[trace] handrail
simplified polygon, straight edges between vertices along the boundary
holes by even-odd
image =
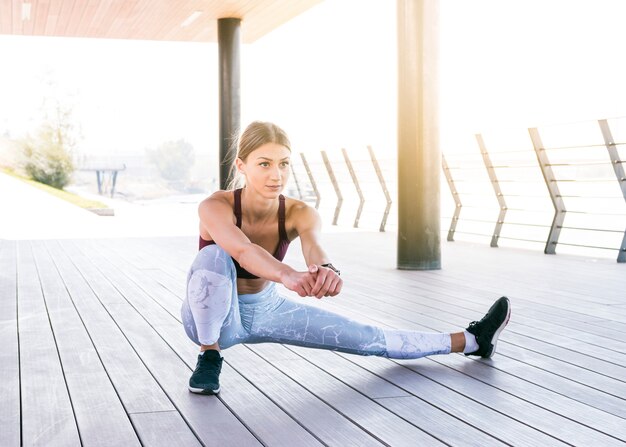
[[[527,150],[509,150],[514,144],[505,147],[507,142],[490,143],[489,152],[482,133],[475,136],[480,151],[457,154],[442,151],[441,165],[453,203],[446,219],[450,219],[447,240],[451,242],[459,235],[470,235],[490,238],[490,244],[495,248],[504,240],[544,243],[544,253],[555,254],[558,246],[576,246],[617,250],[612,245],[613,237],[620,234],[619,222],[626,219],[626,208],[623,213],[617,202],[621,200],[618,190],[626,202],[626,176],[624,172],[624,160],[620,158],[621,143],[614,143],[606,120],[600,120],[602,134],[593,135],[584,125],[580,135],[587,144],[558,145],[559,134],[553,131],[549,134],[537,128],[528,129]],[[342,207],[353,209],[356,214],[352,226],[366,226],[379,209],[385,208],[379,230],[384,232],[390,213],[391,197],[395,192],[395,178],[396,160],[388,155],[378,163],[371,148],[367,147],[370,157],[369,163],[365,154],[348,157],[347,149],[342,149],[343,163],[334,158],[332,165],[327,152],[321,152],[322,157],[309,167],[311,186],[299,187],[299,194],[312,189],[316,192],[316,207],[323,197],[337,195],[333,224],[338,225],[339,209],[344,214]],[[626,230],[619,251],[618,262],[626,262]],[[543,143],[540,134],[550,136],[549,146]],[[602,158],[601,146],[609,151],[609,158]],[[329,212],[332,201],[325,201],[324,213]],[[495,211],[496,205],[499,213],[491,219],[486,215]],[[392,191],[388,189],[385,179],[392,179]],[[384,198],[371,193],[383,190]],[[313,187],[313,175],[320,182]],[[604,144],[600,143],[599,136],[605,136]],[[613,189],[617,180],[620,190]],[[572,135],[562,135],[572,141]],[[344,191],[353,195],[343,197]],[[490,230],[486,230],[488,224],[494,225]],[[551,224],[546,218],[552,214]],[[542,236],[547,229],[547,237]]]

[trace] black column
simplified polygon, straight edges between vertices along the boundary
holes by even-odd
[[[226,189],[229,182],[230,161],[232,161],[234,156],[230,151],[235,151],[234,142],[239,131],[240,123],[240,29],[241,19],[235,18],[223,18],[218,20],[219,77],[220,118],[219,127],[219,137],[220,189]]]
[[[440,235],[440,182],[441,158],[439,149],[438,102],[437,86],[438,82],[438,14],[439,0],[398,0],[398,156],[398,215],[397,268],[411,270],[441,269]]]

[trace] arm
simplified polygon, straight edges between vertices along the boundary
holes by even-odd
[[[301,296],[306,296],[310,294],[314,281],[310,273],[297,272],[289,266],[277,260],[263,248],[251,242],[248,238],[234,223],[232,217],[232,205],[223,197],[213,195],[200,203],[198,210],[201,223],[209,233],[214,241],[230,255],[238,261],[240,265],[248,271],[259,277],[284,284],[288,289],[295,291]]]
[[[320,245],[321,224],[321,220],[317,211],[313,208],[304,204],[296,210],[295,223],[296,221],[296,229],[301,240],[302,250],[305,261],[309,267],[309,271],[317,272],[316,282],[311,294],[319,298],[323,296],[336,296],[341,290],[343,283],[342,279],[332,270],[321,265],[330,263],[329,257]]]

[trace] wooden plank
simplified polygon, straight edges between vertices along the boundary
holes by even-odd
[[[99,0],[82,0],[83,5],[84,3],[84,8],[81,15],[74,28],[73,35],[77,37],[91,37],[90,30],[91,22],[96,14],[100,3],[103,3]]]
[[[103,38],[108,38],[109,31],[113,25],[114,21],[124,14],[121,13],[126,3],[131,3],[130,1],[122,0],[113,0],[107,3],[107,11],[104,17],[101,22],[97,24],[94,28],[94,37]]]
[[[566,357],[567,361],[583,366],[592,362],[600,361],[598,370],[610,376],[624,374],[623,365],[626,365],[626,355],[600,346],[586,344],[561,335],[557,333],[552,333],[535,328],[517,325],[518,314],[516,302],[514,302],[515,310],[514,320],[509,326],[505,335],[507,341],[514,343],[522,337],[531,339],[541,343],[547,343],[557,357]],[[433,304],[433,306],[423,306],[432,302],[421,296],[419,301],[410,302],[405,300],[401,306],[391,303],[386,303],[385,307],[396,309],[400,312],[408,311],[435,317],[441,317],[442,313],[459,313],[458,306],[453,305]],[[373,306],[377,305],[382,308],[382,304],[370,298],[363,298],[359,301],[366,300]],[[471,318],[480,318],[487,307],[485,306],[482,311],[474,313]],[[615,341],[614,345],[617,349],[625,343]],[[596,343],[600,343],[602,339],[596,338]],[[539,351],[547,354],[546,349]],[[464,326],[463,320],[458,320]],[[532,322],[526,320],[530,325]]]
[[[624,399],[605,393],[616,388],[610,378],[593,370],[593,362],[576,367],[567,360],[586,361],[581,353],[569,358],[580,342],[584,345],[578,352],[590,354],[605,334],[614,335],[614,340],[602,350],[602,358],[613,350],[620,355],[601,359],[601,372],[619,373],[622,362],[624,338],[599,326],[595,328],[583,321],[616,323],[609,319],[587,316],[575,308],[580,301],[583,310],[588,303],[593,303],[593,291],[587,286],[574,291],[571,286],[561,294],[562,302],[550,303],[550,293],[537,294],[533,300],[525,299],[524,294],[534,292],[532,287],[524,288],[521,280],[513,286],[523,298],[514,300],[516,315],[523,315],[523,320],[514,319],[503,335],[497,358],[490,362],[473,362],[460,356],[434,357],[432,362],[463,375],[468,384],[478,381],[510,396],[497,398],[489,392],[486,399],[466,394],[460,389],[449,389],[447,384],[436,383],[437,375],[427,378],[413,372],[402,389],[412,396],[400,398],[376,398],[377,402],[409,421],[418,426],[420,417],[412,417],[410,410],[425,405],[450,414],[463,424],[469,424],[507,443],[518,445],[557,444],[556,439],[540,432],[544,427],[534,421],[544,415],[540,411],[519,422],[500,414],[501,407],[489,408],[495,400],[510,399],[514,405],[521,400],[531,407],[543,407],[548,410],[571,419],[568,429],[583,427],[583,440],[605,442],[601,430],[613,435],[609,442],[622,434],[618,424],[623,415],[620,404]],[[370,280],[372,269],[366,265],[372,260],[364,260],[347,271],[345,292],[337,299],[325,301],[330,307],[344,313],[377,320],[378,324],[419,329],[444,330],[466,325],[469,320],[481,316],[491,302],[490,290],[498,285],[484,286],[503,271],[483,264],[487,274],[483,275],[467,261],[431,275],[399,272],[387,267],[377,270],[376,281]],[[117,267],[126,270],[130,263],[134,270],[128,277],[148,296],[163,286],[179,299],[182,295],[185,272],[195,253],[194,238],[163,238],[134,240],[127,258],[123,244],[107,244],[107,258],[114,263],[116,254],[124,260]],[[249,362],[250,356],[243,355],[235,367],[258,390],[264,391],[272,376],[266,372],[267,380],[256,376],[270,363],[290,362],[290,354],[274,352],[259,366],[239,368]],[[314,350],[316,359],[306,358],[365,395],[367,389],[375,389],[368,380],[359,380],[355,372],[347,372],[345,378],[321,357],[334,354]],[[153,325],[155,329],[178,353],[183,349],[178,347],[179,329],[176,323],[168,326]],[[266,393],[281,409],[302,423],[300,414],[275,398],[280,392]],[[619,303],[620,297],[612,286],[600,304]],[[545,343],[563,358],[549,357],[539,350]],[[490,427],[495,414],[504,417],[502,430]],[[392,361],[342,355],[348,361]],[[352,241],[342,236],[334,246],[339,251]],[[289,262],[300,263],[297,244],[290,254]],[[604,412],[609,413],[607,426],[593,420]],[[448,390],[445,400],[423,384],[429,382],[436,391]],[[415,389],[407,384],[417,376],[424,378]],[[225,354],[228,362],[234,365],[236,357],[227,350]],[[145,275],[151,281],[133,279],[136,273]],[[279,375],[302,389],[286,375],[273,372],[273,376]],[[525,265],[525,254],[517,259],[517,265]],[[523,333],[537,328],[530,340]],[[511,436],[504,433],[512,423],[514,428]],[[458,442],[452,436],[444,442],[452,444]],[[534,323],[534,313],[540,314],[539,323]],[[584,327],[583,334],[577,335],[576,327]],[[519,276],[535,274],[533,268]],[[567,442],[578,443],[578,438],[567,438]],[[239,374],[229,368],[227,375]],[[567,268],[557,273],[567,276]],[[580,281],[588,280],[589,276],[581,275]],[[575,408],[584,414],[577,418]],[[580,336],[575,342],[568,335]],[[594,275],[593,264],[587,273]],[[566,408],[569,401],[573,402],[572,409]],[[380,296],[385,298],[384,305],[380,305]],[[390,370],[405,369],[396,365]],[[355,263],[346,259],[346,266]],[[468,273],[457,274],[465,268]],[[560,283],[558,276],[551,280]],[[565,305],[569,299],[571,310]],[[548,282],[544,289],[551,290]]]
[[[427,275],[415,275],[420,272],[410,272],[414,275],[409,275],[403,279],[394,272],[394,274],[384,271],[379,274],[384,282],[377,284],[371,279],[371,275],[364,274],[357,274],[356,280],[365,282],[373,287],[373,291],[379,291],[382,295],[384,292],[381,288],[381,284],[385,284],[385,288],[389,288],[386,294],[391,294],[395,297],[394,292],[399,291],[399,295],[398,299],[402,302],[406,302],[408,287],[414,287],[419,289],[415,291],[420,298],[424,295],[421,291],[425,288],[424,284],[432,280]],[[571,321],[565,320],[567,324],[571,324],[575,321],[588,321],[592,320],[599,321],[601,318],[595,318],[575,312],[563,310],[543,304],[538,304],[522,299],[518,296],[510,296],[515,302],[523,310],[534,307],[542,311],[534,316],[536,317],[550,321],[554,314],[570,317]],[[486,298],[499,296],[504,293],[497,294],[495,292],[471,290],[471,283],[467,281],[454,287],[449,284],[446,287],[448,291],[443,293],[451,299],[455,299],[455,296],[462,295],[460,299],[465,306],[466,301],[470,299],[475,300],[479,303],[484,302]],[[419,278],[419,283],[411,279],[414,277]],[[489,279],[481,278],[481,281],[489,282]],[[531,292],[520,294],[520,296],[529,295]],[[502,292],[501,288],[498,292]],[[462,290],[462,294],[458,292]]]
[[[20,425],[20,385],[17,300],[16,242],[0,240],[0,403],[0,428],[0,446],[16,446],[20,445],[21,430]]]
[[[97,38],[102,36],[100,31],[107,17],[110,17],[110,11],[113,6],[111,0],[107,1],[97,1],[90,13],[84,20],[84,26],[81,31],[84,36]]]
[[[163,287],[145,273],[148,267],[143,268],[139,268],[127,261],[125,254],[121,255],[119,251],[114,251],[103,245],[93,244],[93,250],[98,250],[101,255],[109,260],[111,264],[118,268],[120,274],[124,276],[137,287],[143,291],[148,296],[157,304],[167,311],[172,317],[180,321],[180,311],[182,298],[175,295],[167,289]]]
[[[368,293],[362,293],[356,298],[352,298],[351,294],[347,292],[344,296],[346,304],[362,308],[361,314],[365,314],[374,310],[380,310],[382,315],[403,315],[398,320],[401,326],[405,315],[414,315],[419,316],[421,324],[431,329],[440,330],[449,330],[455,327],[465,327],[470,319],[480,318],[482,313],[474,312],[468,313],[465,308],[460,310],[454,305],[439,306],[443,311],[457,313],[464,312],[468,315],[467,319],[421,305],[419,298],[414,302],[404,301],[401,307],[394,302],[384,302],[370,297]],[[569,340],[556,335],[544,340],[534,340],[527,337],[523,330],[521,335],[514,333],[516,326],[512,322],[512,331],[507,330],[500,339],[504,341],[514,340],[525,345],[532,344],[537,352],[547,353],[571,363],[588,368],[599,360],[598,369],[607,375],[620,376],[623,367],[601,359],[591,359],[576,352],[558,347],[550,342],[560,340],[570,346]],[[444,329],[440,323],[443,314],[447,322],[455,322],[454,326],[446,326]],[[620,355],[611,355],[611,351],[606,351],[607,358],[623,357]],[[433,316],[429,320],[425,315]],[[589,350],[594,349],[590,346]],[[514,313],[513,322],[515,317]]]
[[[525,349],[522,355],[518,351],[516,357],[509,350],[517,346],[507,343],[509,335],[505,331],[501,337],[498,346],[498,356],[502,355],[514,358],[519,358],[523,355],[524,362],[547,371],[552,371],[562,376],[613,395],[617,392],[618,397],[624,385],[624,383],[597,373],[595,371],[579,367],[544,355],[541,349],[533,351]],[[463,321],[467,321],[461,317],[445,315],[446,321],[457,321],[456,325],[444,323],[440,320],[415,313],[391,313],[377,310],[376,315],[372,320],[379,325],[388,325],[392,327],[401,327],[414,330],[437,331],[449,331],[453,327],[463,327]],[[348,314],[352,312],[358,312],[355,318],[364,319],[371,315],[373,305],[369,304],[360,296],[358,300],[346,299],[346,303],[337,307],[341,313]],[[523,340],[525,346],[529,340]]]
[[[553,322],[527,316],[527,310],[533,307],[527,305],[521,300],[515,298],[515,321],[507,328],[507,332],[523,332],[516,322],[528,326],[524,331],[528,332],[528,328],[533,328],[532,333],[539,337],[565,340],[569,344],[578,341],[586,342],[595,346],[588,349],[594,349],[599,346],[616,351],[626,353],[626,342],[622,340],[611,339],[610,334],[598,335],[581,330],[580,325],[576,325],[576,328],[571,328],[562,324],[558,325]],[[424,281],[420,285],[419,299],[415,300],[415,296],[406,295],[401,289],[390,288],[388,292],[396,297],[393,304],[408,310],[416,303],[424,306],[419,311],[435,310],[445,312],[456,311],[460,307],[473,310],[480,314],[486,309],[485,305],[481,303],[476,295],[467,293],[465,288],[462,297],[455,296],[443,287],[424,287]],[[544,311],[541,316],[547,317]],[[408,303],[408,307],[403,305]]]
[[[280,446],[285,445],[319,446],[321,444],[314,433],[308,430],[298,421],[293,418],[268,397],[263,389],[256,388],[249,378],[243,376],[229,364],[230,353],[239,350],[246,351],[241,345],[227,351],[220,380],[221,387],[220,398],[255,435],[263,444]],[[181,324],[176,323],[166,326],[159,326],[157,329],[173,348],[182,355],[190,369],[194,368],[199,348],[188,339]]]
[[[268,395],[268,389],[276,390],[269,397],[289,414],[296,414],[296,419],[305,427],[326,443],[332,445],[379,445],[376,441],[353,425],[341,415],[337,413],[294,382],[287,378],[283,380],[277,379],[275,370],[269,366],[270,372],[262,375],[267,380],[261,380],[262,384],[257,386],[264,394]],[[257,366],[264,364],[268,366],[263,360],[248,350],[238,346],[225,351],[227,365],[234,360],[237,370],[243,369],[246,373],[246,378],[254,384],[258,382],[257,375],[250,377],[250,371],[258,372]],[[245,419],[249,424],[258,423],[293,439],[292,430],[281,429],[285,424],[278,424],[268,419],[268,413],[264,412],[253,417],[244,417],[250,412],[245,410],[249,407],[250,392],[245,392],[241,396],[244,400],[236,413]],[[225,369],[222,376],[223,396],[227,389],[230,395],[236,390],[238,395],[242,384],[233,383],[231,375],[236,371]],[[170,337],[170,341],[180,337],[182,333],[180,325],[175,325],[176,333]],[[284,439],[276,445],[290,445],[294,443]],[[231,408],[236,408],[231,401],[227,401]],[[185,337],[184,343],[188,346],[189,342]],[[134,246],[132,252],[138,253]],[[265,443],[267,438],[262,437]],[[121,252],[116,253],[121,257]]]
[[[321,350],[295,346],[284,345],[284,349],[295,354],[289,357],[293,359],[304,359],[341,381],[356,389],[361,393],[372,399],[400,397],[407,397],[411,396],[407,392],[388,382],[355,366],[344,359],[336,356],[334,352],[326,350]]]
[[[8,1],[2,1],[0,4],[0,34],[11,34],[12,31],[13,9],[12,3]]]
[[[409,432],[411,433],[415,430],[414,427],[410,427],[409,425],[410,429]],[[181,333],[180,328],[178,328],[178,332],[179,334]],[[230,402],[229,401],[229,405],[232,409],[232,406]],[[241,414],[241,412],[239,411],[236,413]],[[401,436],[397,436],[398,440],[400,437]],[[272,425],[275,427],[278,425]],[[246,418],[245,420],[250,420]],[[231,389],[230,386],[229,389]],[[433,439],[431,438],[430,438],[428,439]],[[423,432],[422,435],[423,437]]]
[[[224,351],[225,360],[237,371],[264,393],[274,402],[327,445],[346,446],[378,446],[382,444],[346,417],[310,392],[265,360],[241,346],[237,346]]]
[[[200,446],[198,439],[194,436],[185,422],[177,411],[167,411],[163,412],[159,412],[137,413],[130,415],[130,417],[143,446],[160,446],[164,447],[177,446]]]
[[[63,0],[61,6],[58,16],[56,20],[55,27],[51,31],[51,35],[58,36],[65,36],[69,25],[75,3],[81,0]]]
[[[139,293],[129,282],[113,269],[106,266],[108,262],[96,253],[82,250],[87,261],[79,266],[81,273],[88,281],[101,302],[118,325],[143,362],[194,432],[201,442],[220,444],[236,443],[243,446],[261,444],[224,404],[220,399],[213,396],[203,396],[190,393],[187,388],[190,369],[154,329],[154,319],[148,320],[138,311],[136,298],[132,293]],[[206,423],[207,415],[211,415],[211,424]],[[141,308],[146,315],[154,314]],[[162,323],[170,321],[158,319]]]
[[[79,431],[82,442],[88,445],[140,445],[137,437],[115,390],[104,368],[89,336],[59,275],[42,242],[33,242],[33,255],[39,274],[46,307],[52,328]]]
[[[86,260],[78,250],[72,248],[69,242],[63,242],[53,241],[46,244],[62,277],[64,282],[85,325],[110,378],[128,414],[173,411],[175,408],[153,377],[149,372],[116,323],[107,312],[92,289],[90,284],[83,278],[78,267],[85,268]],[[108,302],[114,302],[116,297],[113,293]]]
[[[12,15],[11,13],[12,21],[12,25],[11,34],[19,35],[22,34],[23,21],[22,20],[22,0],[12,0],[11,5],[12,3]]]
[[[139,8],[143,3],[140,4],[141,0],[124,0],[118,11],[112,20],[105,35],[108,38],[127,38],[127,32],[132,25],[133,21],[138,19],[137,18],[141,12]]]
[[[301,358],[306,360],[352,388],[373,399],[378,403],[412,424],[449,444],[462,446],[472,444],[479,446],[501,444],[496,439],[482,432],[463,421],[430,404],[411,395],[402,389],[337,355],[333,352],[292,346],[284,347],[298,354]]]
[[[39,25],[42,29],[42,35],[53,36],[57,25],[62,8],[63,4],[63,0],[50,0],[50,3],[48,12],[43,23]]]
[[[626,439],[626,425],[623,418],[606,412],[580,402],[567,396],[561,395],[546,387],[542,387],[510,375],[497,371],[497,380],[491,380],[491,385],[513,396],[529,402],[607,435],[619,439]],[[494,378],[493,368],[484,362],[475,360],[470,361],[458,355],[432,357],[432,360],[482,381]],[[570,442],[578,438],[572,438],[566,441]]]
[[[507,445],[501,441],[475,428],[463,421],[458,421],[451,423],[451,417],[439,417],[442,412],[431,404],[416,397],[401,397],[399,398],[381,398],[375,399],[378,403],[399,416],[417,426],[422,426],[434,433],[439,435],[447,444],[452,446],[467,447],[471,446],[480,447],[488,445],[490,446]]]
[[[29,242],[20,241],[17,246],[18,298],[18,323],[20,348],[22,439],[23,445],[34,445],[57,446],[80,445],[80,439],[60,360],[43,298],[39,276],[33,258]]]
[[[51,0],[39,0],[36,6],[36,9],[31,19],[33,22],[32,34],[34,35],[41,36],[45,35],[46,23],[48,19],[50,7]]]
[[[441,441],[400,418],[377,403],[347,386],[330,375],[302,359],[274,361],[274,351],[284,349],[280,345],[272,344],[261,344],[254,346],[253,350],[281,371],[289,376],[313,394],[344,415],[363,429],[382,442],[395,446],[408,445],[442,445]]]
[[[499,412],[483,404],[482,399],[477,400],[465,398],[451,389],[435,382],[422,375],[382,358],[374,357],[351,356],[346,354],[338,354],[343,357],[390,382],[423,400],[504,442],[511,445],[528,446],[546,445],[555,446],[562,446],[567,445],[562,442],[537,429],[522,422],[505,413]],[[392,403],[393,409],[402,403]]]
[[[433,367],[429,365],[423,365],[416,361],[405,361],[403,365],[471,399],[478,400],[485,405],[525,423],[558,439],[569,443],[574,441],[583,445],[601,445],[605,446],[616,445],[624,445],[621,441],[566,418],[521,399],[512,398],[511,394],[500,390],[485,382],[476,380],[460,372],[449,368]]]
[[[586,424],[600,431],[607,433],[611,436],[620,437],[623,433],[621,427],[623,421],[619,418],[579,403],[568,398],[567,399],[548,391],[543,388],[543,392],[539,391],[531,383],[523,383],[525,387],[519,386],[518,389],[522,390],[519,394],[520,398],[570,418],[574,418],[578,411],[585,411],[580,418]],[[508,393],[512,393],[514,379],[504,374],[489,373],[486,377],[489,377],[489,383],[508,383],[508,386],[499,386],[497,387]],[[468,360],[455,356],[435,356],[432,361],[449,365],[453,360],[459,362],[456,369],[468,375],[467,366],[463,367],[463,362]],[[306,354],[307,359],[311,360],[318,356],[315,351],[311,351]],[[336,377],[343,377],[340,373]],[[297,348],[289,348],[297,351]],[[433,381],[437,378],[433,375]],[[550,395],[547,398],[546,393]],[[487,367],[492,370],[491,366]],[[530,398],[531,394],[534,398]]]
[[[66,21],[66,27],[63,35],[69,37],[78,37],[77,31],[81,24],[84,14],[84,13],[88,6],[88,0],[73,0],[73,4],[69,20]]]
[[[220,394],[221,398],[255,434],[260,440],[269,445],[319,445],[318,441],[272,402],[261,392],[254,387],[226,364],[224,368],[222,383],[230,392]],[[183,358],[190,359],[187,363],[190,369],[194,369],[198,348],[185,335],[178,316],[176,321],[172,315],[171,324],[156,324],[152,326],[177,353],[186,354]],[[164,312],[153,303],[151,310],[148,304],[142,308],[143,315],[149,317],[154,312]],[[153,297],[154,289],[160,290],[160,285],[153,283],[145,283],[144,293]],[[123,262],[121,255],[118,251],[115,255],[119,266],[127,265],[124,273],[133,268]],[[177,310],[180,310],[181,300],[177,299]],[[94,250],[88,251],[93,254]]]

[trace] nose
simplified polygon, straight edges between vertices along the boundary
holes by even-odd
[[[282,176],[280,168],[277,166],[273,168],[271,172],[271,176],[272,180],[280,180]]]

